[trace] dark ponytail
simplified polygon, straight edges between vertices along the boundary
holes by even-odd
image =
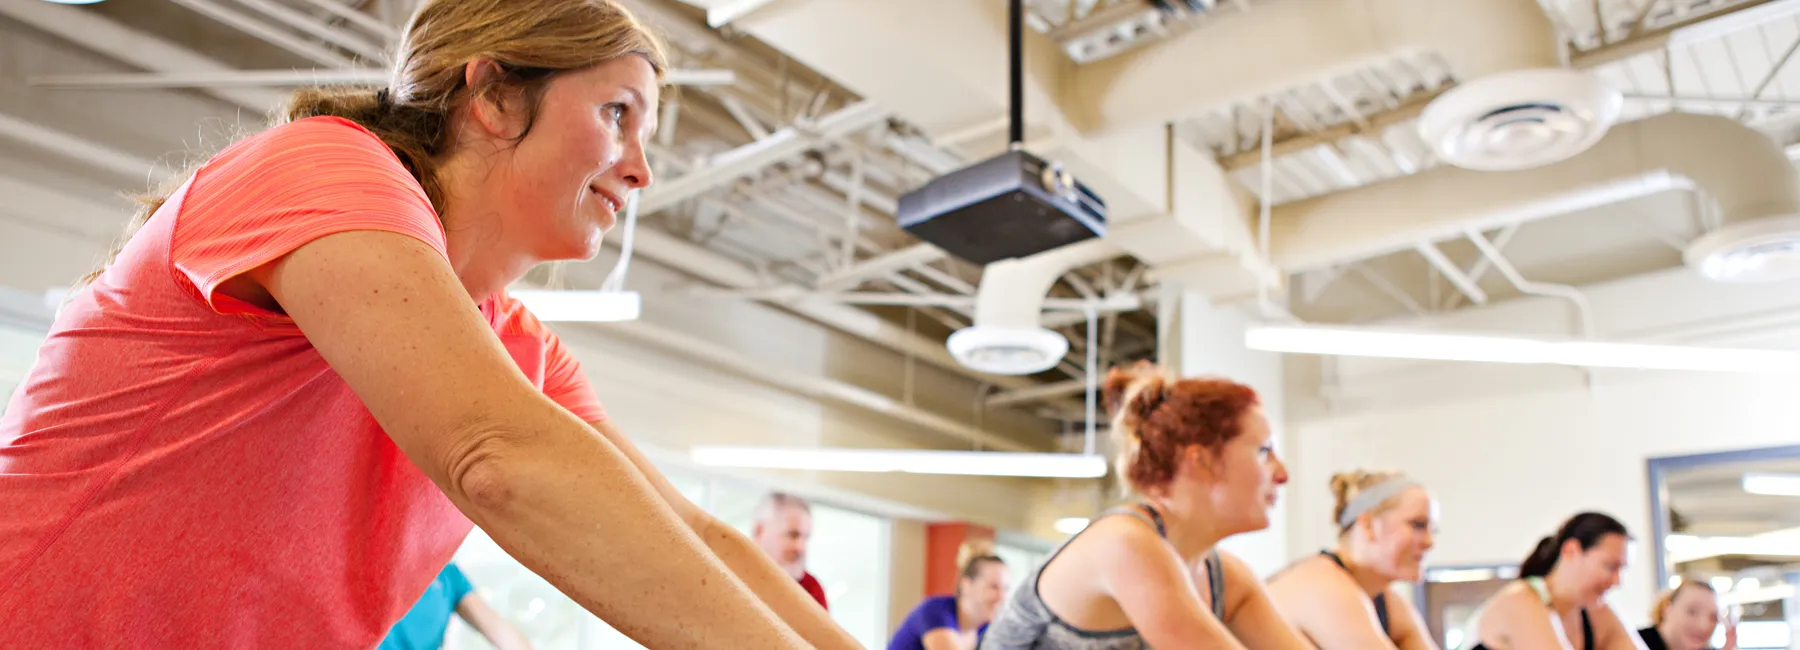
[[[1561,526],[1555,535],[1542,538],[1533,550],[1519,566],[1519,577],[1524,578],[1541,578],[1547,576],[1554,568],[1560,556],[1561,549],[1568,540],[1576,540],[1583,551],[1588,550],[1600,543],[1602,539],[1609,535],[1628,537],[1628,532],[1621,522],[1608,515],[1595,512],[1583,512],[1572,517]]]
[[[1551,536],[1546,536],[1541,539],[1531,553],[1520,565],[1519,574],[1521,578],[1542,577],[1547,576],[1557,561],[1560,553],[1560,544]]]

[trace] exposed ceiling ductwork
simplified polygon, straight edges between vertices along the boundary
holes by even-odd
[[[1778,145],[1761,133],[1727,117],[1670,113],[1614,127],[1598,144],[1575,158],[1540,168],[1508,172],[1479,172],[1446,167],[1383,183],[1280,206],[1271,212],[1271,260],[1286,272],[1301,272],[1412,248],[1418,243],[1460,237],[1466,232],[1545,218],[1670,190],[1695,189],[1716,204],[1720,226],[1688,247],[1686,262],[1715,280],[1773,280],[1794,273],[1800,241],[1800,194],[1791,163]]]
[[[1557,32],[1537,0],[1467,0],[1451,3],[1440,0],[1313,0],[1305,2],[1269,2],[1240,13],[1226,13],[1188,34],[1078,68],[1066,86],[1063,107],[1078,130],[1089,135],[1185,118],[1209,108],[1254,99],[1328,76],[1413,52],[1434,51],[1465,84],[1488,76],[1521,70],[1562,67]]]
[[[1465,83],[1444,96],[1432,122],[1454,159],[1479,168],[1498,159],[1513,165],[1542,164],[1573,155],[1596,141],[1617,114],[1616,95],[1585,73],[1562,70],[1555,30],[1535,0],[1472,0],[1457,3],[1456,15],[1431,0],[1334,0],[1302,3],[1276,2],[1219,20],[1181,37],[1094,64],[1078,67],[1044,36],[1026,33],[1026,148],[1061,163],[1102,196],[1110,208],[1108,241],[1156,268],[1158,276],[1219,282],[1222,270],[1228,279],[1217,292],[1239,294],[1279,279],[1254,251],[1248,197],[1223,175],[1209,155],[1171,137],[1162,123],[1235,101],[1243,101],[1403,53],[1427,50],[1437,53]],[[990,127],[997,137],[1007,105],[1005,14],[1004,3],[937,0],[883,3],[845,3],[828,0],[786,0],[737,19],[733,27],[759,38],[939,138]],[[1519,73],[1558,77],[1550,96],[1520,81]],[[919,34],[931,34],[932,47],[923,47]]]
[[[1465,0],[1452,7],[1435,0],[1322,0],[1266,3],[1243,13],[1223,14],[1190,33],[1079,67],[1043,36],[1026,49],[1034,88],[1028,93],[1031,124],[1089,139],[1158,126],[1228,104],[1248,102],[1337,74],[1411,54],[1428,51],[1444,61],[1459,84],[1430,103],[1421,120],[1422,133],[1446,162],[1474,169],[1521,169],[1566,159],[1596,142],[1622,111],[1621,95],[1592,74],[1565,69],[1555,28],[1536,0]],[[937,135],[988,125],[1005,108],[1003,13],[998,3],[925,0],[868,7],[823,0],[792,0],[740,19],[735,26],[763,39]],[[934,34],[932,47],[920,48],[920,33]]]

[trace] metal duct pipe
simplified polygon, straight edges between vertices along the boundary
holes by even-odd
[[[1222,12],[1206,25],[1187,34],[1080,67],[1065,88],[1062,106],[1077,129],[1088,135],[1182,119],[1211,108],[1252,99],[1409,53],[1433,51],[1443,58],[1457,78],[1466,82],[1490,75],[1519,70],[1562,67],[1557,32],[1537,0],[1310,0],[1262,3],[1245,12]]]
[[[1275,207],[1272,217],[1271,260],[1286,272],[1295,273],[1411,248],[1418,242],[1456,238],[1471,229],[1481,230],[1545,218],[1675,189],[1697,189],[1716,204],[1727,231],[1735,224],[1800,214],[1800,193],[1790,161],[1768,137],[1734,120],[1718,116],[1672,113],[1616,126],[1596,145],[1576,157],[1544,167],[1511,172],[1479,172],[1446,167],[1395,180]]]

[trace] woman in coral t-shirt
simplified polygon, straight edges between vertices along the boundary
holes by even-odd
[[[475,523],[524,565],[630,636],[651,647],[848,648],[855,642],[749,541],[685,500],[607,420],[577,363],[553,334],[503,291],[537,263],[592,258],[628,194],[651,183],[642,145],[654,126],[664,57],[654,38],[611,0],[425,1],[407,28],[386,90],[302,90],[280,125],[227,147],[146,211],[138,229],[104,270],[70,297],[0,427],[0,647],[270,648],[370,648],[421,594]]]

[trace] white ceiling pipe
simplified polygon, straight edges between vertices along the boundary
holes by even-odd
[[[1598,144],[1573,158],[1541,168],[1508,172],[1478,172],[1445,167],[1391,181],[1279,206],[1272,211],[1271,258],[1275,265],[1292,274],[1412,248],[1417,242],[1456,238],[1469,229],[1483,230],[1555,216],[1674,189],[1696,189],[1716,203],[1724,224],[1735,224],[1800,213],[1800,196],[1792,166],[1779,146],[1762,134],[1734,120],[1717,116],[1671,113],[1613,127]]]
[[[965,366],[991,373],[1009,375],[1034,374],[1055,367],[1068,351],[1069,341],[1060,334],[1040,325],[1048,292],[1059,278],[1075,268],[1117,257],[1119,250],[1105,240],[1093,239],[1022,258],[1009,259],[987,264],[976,297],[973,324],[952,334],[947,342],[951,355]]]
[[[1324,79],[1336,71],[1403,51],[1434,50],[1464,79],[1503,70],[1559,66],[1554,30],[1534,0],[1468,0],[1455,3],[1461,18],[1451,22],[1448,10],[1429,0],[1318,0],[1270,3],[1148,48],[1158,53],[1125,55],[1126,61],[1076,67],[1051,40],[1027,29],[1025,108],[1028,134],[1042,128],[1048,137],[1030,139],[1027,149],[1061,162],[1108,202],[1110,242],[1154,267],[1158,279],[1179,279],[1212,296],[1236,296],[1279,281],[1248,239],[1246,201],[1227,182],[1213,182],[1210,155],[1169,137],[1159,120],[1198,113],[1210,103],[1244,99],[1282,87]],[[939,0],[870,3],[829,0],[783,0],[733,22],[734,28],[753,35],[937,137],[948,137],[1003,117],[1008,103],[1004,3]],[[1095,110],[1093,119],[1105,118],[1104,138],[1083,137],[1063,113],[1064,106],[1090,101],[1113,103],[1113,98],[1083,97],[1075,88],[1111,87],[1108,93],[1135,92],[1133,77],[1163,67],[1142,92],[1174,94],[1128,101],[1116,115]],[[1432,31],[1441,26],[1455,27],[1450,38]],[[1295,37],[1294,26],[1320,36]],[[1179,51],[1196,52],[1190,59],[1168,55]]]
[[[1052,40],[1027,29],[1027,119],[1034,124],[1057,127],[1066,119],[1079,132],[1092,136],[1184,118],[1231,102],[1247,100],[1407,53],[1436,52],[1461,81],[1514,70],[1562,67],[1555,29],[1536,0],[1312,0],[1264,3],[1244,12],[1221,12],[1205,27],[1098,62],[1077,67]],[[944,0],[872,3],[831,0],[786,0],[734,21],[734,27],[756,36],[902,116],[937,137],[985,124],[1005,113],[1007,99],[1005,3]]]
[[[1221,12],[1202,28],[1078,68],[1065,89],[1064,108],[1076,128],[1089,135],[1130,127],[1182,119],[1215,107],[1248,100],[1410,53],[1437,52],[1457,78],[1465,82],[1489,75],[1526,69],[1562,67],[1556,30],[1537,0],[1311,0],[1261,3],[1244,12]]]

